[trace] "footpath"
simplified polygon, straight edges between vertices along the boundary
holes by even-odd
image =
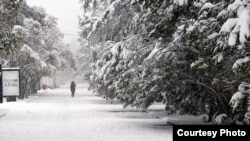
[[[78,84],[76,90],[75,98],[71,97],[69,86],[61,87],[57,89],[49,89],[44,93],[39,92],[39,94],[31,95],[28,99],[18,100],[15,102],[5,102],[0,105],[0,140],[4,141],[81,141],[85,140],[92,141],[108,141],[112,140],[119,141],[142,141],[140,140],[149,141],[172,141],[172,126],[167,125],[165,121],[148,112],[143,112],[135,108],[129,108],[123,109],[122,103],[115,101],[111,102],[103,99],[100,97],[93,95],[91,91],[88,91],[86,87]]]
[[[173,115],[169,115],[167,111],[165,111],[165,105],[161,103],[155,103],[149,107],[146,111],[142,111],[139,109],[134,108],[118,109],[117,111],[113,111],[113,112],[130,113],[137,113],[138,118],[139,117],[143,117],[143,116],[147,118],[152,117],[159,119],[159,122],[155,124],[157,125],[155,126],[162,126],[181,125],[199,125],[206,124],[204,121],[205,116],[201,116],[185,115],[179,115],[175,114]],[[30,96],[28,99],[20,100],[17,99],[17,101],[26,101],[30,103],[31,102],[45,95],[49,91],[54,91],[49,89],[47,90],[41,90],[37,92],[39,93]],[[103,99],[103,102],[111,105],[114,104],[118,104],[122,105],[120,102],[116,101],[107,101]],[[0,120],[6,115],[8,111],[4,110],[5,109],[0,109]],[[6,99],[4,99],[4,103],[8,102],[6,100]],[[68,86],[63,86],[61,87],[65,88]],[[1,108],[1,103],[0,106]]]

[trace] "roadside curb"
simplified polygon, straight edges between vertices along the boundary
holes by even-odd
[[[170,122],[164,118],[166,118],[166,116],[161,116],[151,111],[145,110],[147,111],[142,111],[148,113],[149,114],[157,119],[159,119],[164,123],[157,125],[155,126],[169,126],[176,125],[174,123]],[[165,112],[163,111],[162,111],[163,113]]]

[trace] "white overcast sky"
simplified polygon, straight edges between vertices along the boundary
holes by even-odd
[[[26,0],[27,4],[32,7],[32,6],[36,6],[43,7],[49,15],[51,15],[57,18],[58,18],[58,26],[65,35],[64,38],[65,43],[70,43],[77,39],[77,36],[67,35],[68,34],[78,35],[77,32],[79,32],[78,23],[78,15],[80,15],[83,13],[81,9],[80,10],[81,4],[80,6],[79,0]]]

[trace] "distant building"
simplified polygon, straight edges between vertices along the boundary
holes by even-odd
[[[69,76],[66,74],[70,74],[66,72],[68,71],[60,71],[56,72],[53,76],[45,76],[41,78],[41,88],[43,89],[52,88],[56,88],[60,86],[60,85],[64,85],[69,79],[68,80]]]

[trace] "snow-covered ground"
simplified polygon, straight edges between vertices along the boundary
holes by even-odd
[[[53,90],[39,91],[39,93],[24,100],[17,100],[17,102],[5,102],[0,105],[0,141],[112,141],[110,140],[119,141],[172,141],[172,126],[160,126],[164,125],[163,120],[154,116],[150,113],[142,112],[133,108],[123,109],[121,104],[117,102],[112,103],[111,105],[109,101],[106,101],[99,97],[93,95],[91,91],[88,91],[86,85],[82,84],[77,86],[75,98],[71,98],[68,85]]]

